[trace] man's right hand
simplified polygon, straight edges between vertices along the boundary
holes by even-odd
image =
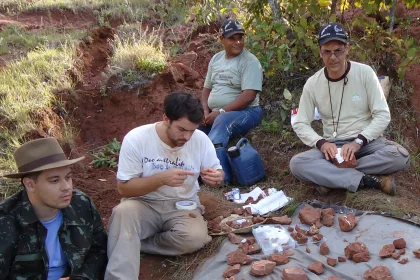
[[[159,174],[159,175],[162,185],[165,185],[173,187],[178,187],[182,186],[184,182],[187,178],[189,176],[193,176],[194,172],[176,168],[175,169],[171,169],[163,172]]]
[[[338,152],[337,147],[334,143],[326,142],[321,146],[321,152],[326,156],[324,157],[328,160],[335,158],[335,157],[337,153]]]

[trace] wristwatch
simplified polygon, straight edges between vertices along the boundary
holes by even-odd
[[[354,140],[358,145],[363,146],[363,140],[362,140],[358,138],[357,138]]]
[[[220,108],[219,111],[220,114],[227,112],[222,108]]]

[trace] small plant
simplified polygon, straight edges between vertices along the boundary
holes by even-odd
[[[117,159],[119,155],[119,152],[121,148],[121,143],[115,138],[106,145],[100,148],[100,149],[97,153],[93,153],[92,156],[95,159],[90,162],[93,166],[98,168],[103,167],[117,167]]]
[[[283,125],[276,120],[262,120],[261,124],[264,131],[267,132],[271,133],[276,134],[280,132]]]

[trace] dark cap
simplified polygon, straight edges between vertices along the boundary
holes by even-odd
[[[318,38],[318,42],[319,46],[321,46],[330,41],[337,40],[335,41],[340,41],[344,43],[348,43],[348,38],[343,26],[337,23],[330,23],[323,26],[322,27],[319,33]]]
[[[227,38],[235,34],[245,34],[244,28],[243,27],[238,21],[229,19],[222,24],[221,30],[223,37]]]

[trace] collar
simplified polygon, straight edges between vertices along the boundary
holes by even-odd
[[[36,215],[32,205],[29,200],[28,196],[25,190],[22,191],[20,202],[21,206],[20,209],[20,213],[18,214],[18,218],[20,223],[25,226],[38,222],[39,222],[39,218]],[[78,200],[78,193],[75,191],[73,191],[72,196],[72,201],[70,205],[62,210],[63,216],[63,224],[66,226],[70,225],[71,226],[76,226],[85,224],[80,216],[76,212],[74,208],[76,204],[75,201]]]
[[[324,73],[327,80],[331,82],[337,82],[341,80],[345,77],[346,77],[350,70],[351,66],[351,65],[350,61],[347,61],[347,67],[343,75],[340,77],[336,79],[333,79],[329,77],[328,72],[326,67],[324,67]]]

